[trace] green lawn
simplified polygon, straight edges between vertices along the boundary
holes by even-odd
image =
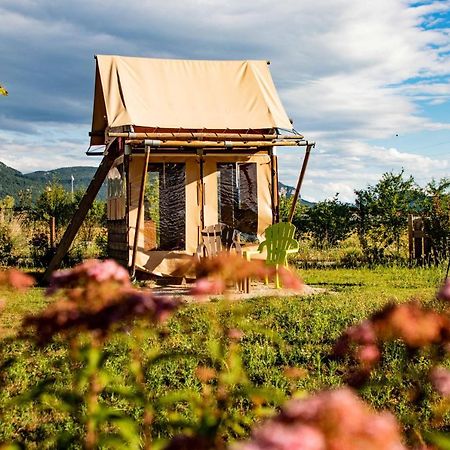
[[[255,386],[277,388],[281,394],[290,395],[294,390],[311,391],[341,384],[345,365],[329,359],[329,352],[334,341],[347,326],[366,317],[389,301],[399,302],[414,298],[424,301],[432,301],[443,274],[443,269],[374,268],[376,269],[312,269],[300,272],[307,284],[324,288],[328,291],[320,295],[286,298],[262,298],[230,303],[224,301],[202,304],[190,304],[181,309],[169,323],[167,338],[158,342],[153,338],[145,343],[144,351],[159,346],[164,354],[176,352],[186,357],[162,359],[150,367],[145,375],[146,386],[155,398],[183,389],[201,390],[194,372],[198,364],[210,364],[213,341],[220,339],[221,329],[237,327],[245,330],[240,352],[249,379]],[[0,395],[0,440],[18,440],[33,448],[57,430],[70,430],[82,425],[66,415],[54,412],[50,406],[34,401],[25,406],[10,403],[16,396],[31,389],[40,381],[52,377],[56,386],[68,386],[74,367],[67,357],[67,344],[58,341],[43,349],[36,348],[27,341],[15,339],[14,334],[20,330],[21,317],[45,307],[47,302],[41,289],[36,288],[24,295],[8,295],[6,308],[0,318],[0,324],[5,336],[1,352],[3,360],[11,358],[0,376],[3,385]],[[417,420],[427,423],[431,411],[425,407],[413,413],[399,386],[399,377],[403,368],[396,363],[405,350],[400,344],[393,344],[388,347],[383,364],[374,375],[375,384],[362,393],[375,407],[390,407],[407,426]],[[108,343],[107,368],[126,384],[129,353],[124,336],[117,335]],[[170,414],[162,409],[155,415],[154,434],[161,437],[177,430],[168,426]],[[304,376],[294,381],[285,376],[285,367],[298,367],[304,371]],[[138,413],[132,407],[112,396],[109,400],[116,407],[128,409],[131,415]],[[244,415],[248,405],[244,402],[236,407]]]

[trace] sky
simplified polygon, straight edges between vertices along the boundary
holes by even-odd
[[[96,54],[198,59],[262,59],[271,61],[270,69],[284,106],[297,131],[317,144],[311,156],[302,191],[302,198],[313,201],[333,197],[337,192],[342,201],[354,201],[354,191],[375,184],[384,172],[403,170],[423,186],[433,178],[439,179],[450,175],[450,0],[415,2],[400,0],[280,0],[276,2],[265,0],[219,2],[211,0],[133,0],[114,2],[103,0],[75,1],[51,0],[0,0],[0,83],[8,89],[9,97],[0,97],[0,161],[24,172],[76,165],[98,165],[99,158],[87,157],[92,109]],[[280,149],[280,181],[295,186],[305,148]]]

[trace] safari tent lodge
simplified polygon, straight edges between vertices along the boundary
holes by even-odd
[[[276,146],[305,146],[308,154],[311,144],[295,131],[282,105],[272,80],[268,61],[216,61],[155,59],[98,55],[96,59],[95,93],[90,147],[104,145],[103,160],[80,206],[78,221],[83,220],[84,209],[88,209],[102,182],[107,178],[108,190],[107,206],[108,246],[109,255],[131,269],[162,276],[172,276],[182,254],[195,255],[201,239],[201,230],[210,225],[223,223],[239,231],[243,243],[250,246],[258,242],[267,227],[278,220],[278,170]]]

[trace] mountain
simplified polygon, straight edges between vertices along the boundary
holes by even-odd
[[[95,174],[96,167],[75,166],[71,167],[60,168],[48,171],[37,171],[23,175],[28,179],[33,180],[44,185],[44,186],[53,180],[55,180],[62,184],[67,191],[71,191],[71,177],[74,176],[74,190],[85,190]]]
[[[81,166],[61,168],[47,171],[38,171],[24,174],[0,162],[0,198],[4,198],[7,195],[11,195],[17,202],[19,198],[20,191],[30,190],[33,198],[36,198],[49,182],[54,180],[60,182],[68,192],[71,190],[71,176],[74,176],[74,190],[85,190],[96,171],[96,167],[85,167]],[[99,198],[104,199],[106,195],[105,185],[100,189]]]
[[[291,186],[285,184],[279,181],[279,190],[281,195],[286,195],[288,198],[294,195],[295,191],[295,188]],[[315,205],[315,203],[305,200],[302,198],[300,198],[300,202],[304,205],[311,207]]]
[[[0,198],[3,198],[7,195],[12,195],[17,201],[19,192],[24,190],[29,189],[33,192],[41,189],[41,184],[36,180],[28,178],[27,176],[16,170],[0,162]]]
[[[54,180],[60,182],[68,192],[71,190],[71,176],[74,176],[74,190],[85,190],[93,177],[97,167],[78,166],[61,168],[47,171],[37,171],[25,174],[0,162],[0,199],[8,195],[13,196],[18,202],[19,192],[29,189],[32,193],[32,197],[36,198],[49,182]],[[279,189],[281,194],[290,197],[294,194],[296,188],[279,182]],[[99,193],[98,198],[102,199],[106,199],[106,189],[104,184]],[[301,199],[301,203],[307,206],[314,206],[314,203]]]

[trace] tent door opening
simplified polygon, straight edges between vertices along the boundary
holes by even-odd
[[[186,246],[186,170],[185,163],[162,162],[148,164],[148,174],[144,197],[144,251],[161,250],[185,250]]]
[[[238,230],[241,234],[241,239],[245,242],[253,242],[257,240],[258,222],[258,207],[257,164],[254,162],[247,162],[243,163],[235,162],[218,162],[217,167],[218,211],[218,221]]]

